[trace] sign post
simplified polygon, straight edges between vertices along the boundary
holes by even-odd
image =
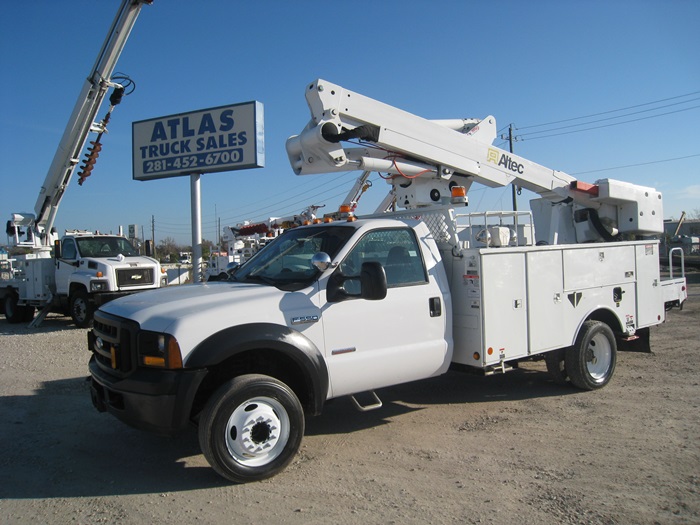
[[[194,279],[198,283],[202,278],[201,196],[200,179],[201,174],[263,167],[265,162],[263,106],[258,100],[156,118],[132,123],[132,155],[134,180],[144,181],[190,175],[192,240]]]
[[[193,268],[193,282],[200,282],[203,280],[202,275],[202,239],[201,216],[201,187],[200,174],[192,174],[190,177],[191,201],[191,224],[192,228]]]

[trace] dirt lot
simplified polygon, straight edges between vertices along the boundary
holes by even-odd
[[[456,373],[380,391],[385,407],[362,415],[345,398],[328,404],[322,417],[310,419],[300,453],[287,470],[269,481],[239,486],[226,483],[209,468],[199,450],[195,431],[176,439],[165,439],[130,429],[111,416],[97,413],[91,405],[87,381],[86,331],[72,327],[66,318],[51,315],[38,331],[0,321],[0,435],[3,451],[0,461],[0,523],[140,524],[145,523],[327,523],[662,524],[700,524],[700,363],[700,284],[693,284],[684,310],[672,310],[665,324],[652,330],[652,353],[620,352],[613,382],[600,391],[582,392],[552,383],[539,362],[505,375],[486,378]]]

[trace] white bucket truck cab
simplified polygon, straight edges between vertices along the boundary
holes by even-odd
[[[289,138],[286,149],[296,174],[362,170],[357,189],[372,169],[387,173],[392,189],[381,210],[394,201],[401,210],[357,219],[345,209],[329,218],[286,231],[240,267],[229,281],[165,289],[107,303],[95,315],[95,325],[88,337],[93,405],[136,427],[169,435],[197,422],[201,449],[212,467],[225,478],[241,483],[266,478],[282,470],[294,458],[304,434],[304,415],[319,415],[328,399],[370,392],[370,403],[356,405],[364,411],[382,406],[375,389],[443,374],[452,367],[495,373],[509,370],[522,360],[544,358],[555,380],[588,390],[604,387],[614,374],[618,341],[648,344],[649,327],[664,321],[666,307],[685,301],[685,279],[660,281],[658,241],[646,237],[662,232],[661,195],[654,190],[606,179],[590,186],[491,146],[496,131],[495,119],[447,121],[426,120],[319,79],[306,87],[312,119],[300,135]],[[533,205],[534,222],[529,212],[463,213],[467,190],[474,180],[492,187],[515,183],[542,195]]]

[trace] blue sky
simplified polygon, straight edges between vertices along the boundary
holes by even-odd
[[[202,175],[201,182],[204,239],[216,240],[218,219],[223,225],[295,213],[311,204],[325,204],[329,212],[340,203],[359,173],[296,177],[290,169],[284,148],[286,137],[300,132],[310,118],[303,94],[305,85],[319,77],[426,118],[496,117],[499,129],[513,122],[517,128],[515,152],[544,166],[567,172],[586,182],[609,177],[655,188],[663,192],[666,218],[700,209],[700,30],[700,2],[694,0],[492,1],[401,0],[307,1],[154,0],[153,5],[144,7],[116,68],[134,79],[137,89],[116,108],[94,174],[80,187],[75,176],[58,212],[57,227],[114,231],[131,223],[143,226],[148,239],[154,216],[156,243],[169,236],[186,245],[191,241],[189,177],[143,182],[132,181],[131,122],[256,99],[264,104],[266,166],[260,169]],[[30,2],[6,2],[0,21],[0,145],[1,167],[0,214],[5,221],[12,212],[31,211],[80,90],[120,4],[118,0],[34,0]],[[488,190],[474,184],[469,194],[471,211],[510,208],[510,188]],[[358,212],[371,212],[390,188],[380,180],[363,196]],[[598,116],[541,127],[529,127],[588,115]],[[526,209],[529,196],[523,191],[518,207]]]

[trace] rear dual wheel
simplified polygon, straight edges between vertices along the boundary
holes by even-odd
[[[616,363],[616,355],[617,347],[615,337],[610,327],[605,323],[593,320],[589,320],[584,323],[577,337],[575,344],[564,351],[564,369],[572,384],[581,389],[590,390],[601,388],[609,382],[613,375]]]
[[[25,322],[29,322],[34,318],[35,308],[32,306],[18,304],[19,298],[17,294],[13,292],[10,292],[6,294],[3,306],[6,320],[11,324],[15,324]]]
[[[559,385],[564,385],[568,383],[569,379],[565,365],[565,355],[566,349],[560,349],[548,352],[544,356],[547,370],[555,383]]]

